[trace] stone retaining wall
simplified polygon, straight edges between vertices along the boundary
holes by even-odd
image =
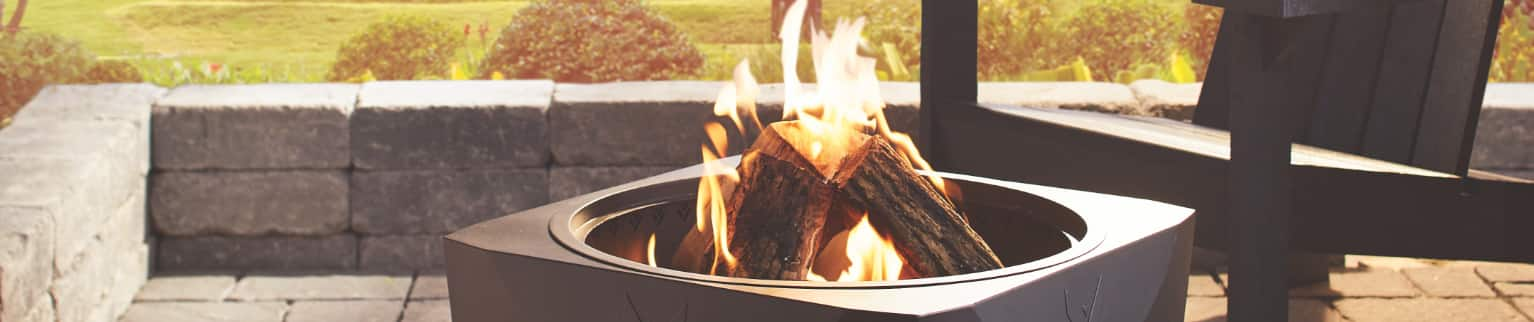
[[[149,162],[149,107],[165,90],[147,85],[104,85],[100,86],[61,86],[46,88],[17,115],[15,123],[0,131],[0,321],[112,321],[124,311],[148,275],[150,244],[146,242],[144,184]]]
[[[557,84],[547,81],[475,81],[467,82],[383,82],[347,84],[200,85],[165,90],[145,85],[63,86],[49,88],[17,116],[15,125],[0,131],[0,168],[17,170],[0,173],[0,306],[0,320],[29,321],[44,314],[72,322],[121,311],[116,303],[127,303],[119,289],[136,289],[144,275],[144,253],[151,252],[154,269],[164,272],[434,271],[441,268],[439,236],[477,222],[696,163],[703,138],[701,125],[710,120],[720,82],[649,82],[601,84]],[[1143,80],[1129,86],[1101,83],[988,83],[980,86],[981,102],[1066,108],[1189,120],[1200,87]],[[1489,89],[1474,156],[1474,167],[1513,174],[1534,173],[1534,84],[1495,84]],[[881,87],[892,126],[915,134],[919,96],[915,83],[886,83]],[[764,122],[781,118],[782,86],[766,85],[758,103]],[[148,203],[150,247],[145,247],[144,204]]]

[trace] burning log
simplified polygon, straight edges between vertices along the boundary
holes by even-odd
[[[921,277],[929,277],[969,273],[1001,268],[1002,263],[980,236],[970,228],[967,222],[952,203],[930,182],[915,172],[907,159],[901,155],[882,137],[875,137],[846,157],[832,181],[843,196],[855,202],[869,212],[869,218],[875,229],[889,236],[908,266]]]
[[[738,259],[737,266],[729,272],[729,276],[768,279],[803,280],[809,270],[815,252],[823,240],[822,236],[835,193],[832,187],[826,183],[825,166],[819,166],[795,147],[809,145],[801,140],[807,137],[797,122],[777,122],[769,126],[751,146],[738,167],[741,179],[728,202],[727,213],[731,215],[731,253]]]
[[[729,276],[763,279],[804,280],[819,244],[835,191],[815,172],[776,158],[770,153],[757,152],[743,157],[741,167],[742,179],[728,208],[733,220],[730,247],[738,261],[736,267],[729,272]]]
[[[913,274],[922,277],[970,273],[1003,267],[1001,262],[945,196],[930,182],[915,172],[907,159],[891,146],[886,138],[839,129],[830,142],[813,140],[827,137],[824,132],[812,137],[799,122],[779,122],[769,126],[747,152],[738,170],[742,177],[728,201],[730,250],[738,262],[726,273],[731,276],[765,279],[803,280],[810,271],[815,257],[829,254],[816,254],[838,233],[849,229],[857,219],[854,215],[866,212],[873,227],[890,240]],[[820,149],[825,145],[846,145],[836,149]]]

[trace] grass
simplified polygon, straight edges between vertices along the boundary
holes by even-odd
[[[388,14],[410,14],[430,17],[452,25],[489,23],[492,39],[529,0],[50,0],[31,2],[24,25],[30,29],[54,33],[81,41],[89,50],[107,59],[129,60],[148,73],[162,73],[175,63],[193,67],[216,62],[234,69],[258,69],[273,79],[291,81],[321,81],[342,42]],[[728,77],[728,69],[754,48],[774,42],[770,32],[770,0],[649,0],[645,3],[678,25],[707,55],[704,78]],[[826,1],[823,11],[827,21],[855,15],[863,1]],[[468,42],[472,48],[480,48],[477,34]]]
[[[335,51],[343,41],[385,16],[392,14],[412,14],[434,18],[452,25],[489,23],[492,39],[529,0],[472,1],[467,0],[56,0],[31,2],[25,26],[31,29],[59,34],[82,42],[89,50],[107,59],[129,60],[149,73],[168,73],[168,66],[180,63],[190,68],[207,63],[216,63],[235,68],[259,68],[279,79],[295,81],[318,81],[334,60]],[[721,49],[770,42],[769,0],[650,0],[648,4],[673,21],[706,52],[720,53]],[[734,57],[710,56],[711,65],[732,64]],[[480,48],[476,33],[469,42],[472,48]]]

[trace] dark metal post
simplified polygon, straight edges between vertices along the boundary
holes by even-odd
[[[1282,54],[1292,45],[1287,36],[1284,19],[1227,11],[1224,23],[1233,24],[1233,61],[1228,69],[1231,88],[1229,126],[1231,137],[1231,158],[1229,178],[1231,241],[1229,317],[1234,321],[1287,321],[1287,286],[1285,272],[1292,193],[1289,173],[1290,137],[1287,132],[1283,85],[1290,55]]]
[[[936,169],[943,169],[941,148],[932,144],[941,133],[935,126],[941,116],[940,106],[957,103],[970,104],[977,101],[977,30],[978,1],[970,0],[960,1],[922,0],[921,95],[920,127],[917,134],[919,148]]]

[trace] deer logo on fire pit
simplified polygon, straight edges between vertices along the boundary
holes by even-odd
[[[1095,310],[1102,283],[1102,277],[1100,274],[1096,281],[1092,295],[1089,302],[1076,307],[1075,311],[1079,311],[1081,316],[1085,318],[1082,322],[1088,322],[1092,321],[1093,313]],[[1064,299],[1065,311],[1068,321],[1073,322],[1077,322],[1076,315],[1072,309],[1070,301],[1070,290],[1068,286],[1064,291]]]

